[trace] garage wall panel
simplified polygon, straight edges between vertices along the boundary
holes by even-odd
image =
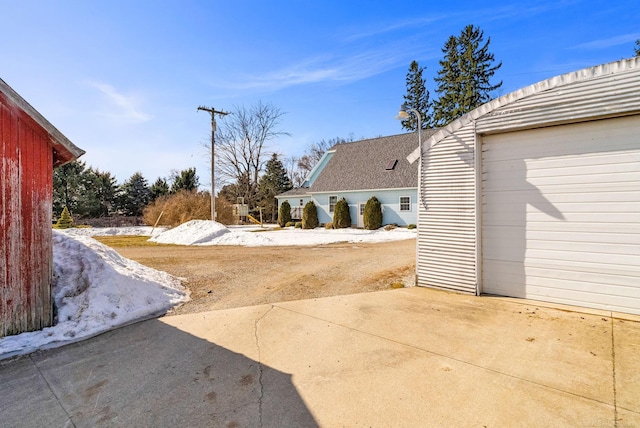
[[[640,314],[640,137],[640,115],[616,118],[485,136],[483,140],[482,203],[482,291],[487,293],[515,296]]]

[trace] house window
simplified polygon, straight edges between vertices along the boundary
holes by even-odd
[[[361,217],[363,214],[364,216],[365,206],[366,208],[366,203],[361,203],[360,205],[359,203],[359,209]]]
[[[400,199],[400,211],[411,211],[411,197],[409,196],[401,196]]]
[[[334,212],[336,203],[337,203],[337,196],[329,196],[329,212],[332,213]]]

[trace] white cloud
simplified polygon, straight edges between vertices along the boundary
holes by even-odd
[[[141,102],[136,96],[130,95],[126,95],[117,91],[113,86],[105,83],[93,81],[88,81],[88,85],[97,89],[106,97],[107,103],[106,111],[101,114],[112,119],[129,123],[139,123],[146,122],[152,119],[152,116],[141,111],[137,105]]]
[[[587,49],[591,50],[604,49],[625,44],[630,44],[629,53],[631,54],[633,45],[636,40],[640,39],[640,33],[634,33],[632,34],[627,34],[604,39],[595,40],[585,43],[580,44],[573,47],[575,49]]]

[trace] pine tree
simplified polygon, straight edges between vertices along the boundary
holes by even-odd
[[[197,190],[199,183],[199,178],[196,173],[196,168],[192,167],[178,172],[173,170],[172,175],[173,183],[171,187],[170,193],[174,194],[182,190],[191,191]]]
[[[120,187],[118,201],[119,208],[123,215],[132,216],[141,216],[144,208],[149,203],[150,193],[147,182],[140,172],[136,172]]]
[[[383,217],[381,204],[377,198],[373,195],[366,203],[363,215],[363,220],[365,229],[370,230],[376,230],[382,226],[382,221]]]
[[[313,229],[318,226],[317,207],[313,201],[309,201],[304,207],[303,211],[302,226],[303,229]]]
[[[435,79],[438,86],[436,90],[441,97],[434,103],[434,120],[436,126],[444,126],[461,116],[492,99],[491,93],[502,86],[502,81],[496,84],[491,84],[490,80],[503,63],[493,65],[495,60],[494,55],[489,52],[490,37],[484,44],[484,33],[479,28],[469,24],[462,31],[459,37],[450,36],[442,50],[446,57],[440,61],[441,69]]]
[[[333,221],[333,228],[335,229],[351,227],[351,218],[348,204],[345,198],[341,198],[335,205]]]
[[[414,60],[410,65],[406,78],[406,88],[407,92],[404,96],[404,104],[410,108],[417,110],[420,113],[422,129],[430,128],[432,122],[430,113],[431,107],[429,91],[426,88],[426,81],[422,76],[426,67],[420,67],[417,61]],[[406,119],[401,122],[403,128],[412,131],[417,130],[417,120],[412,114]]]
[[[154,201],[161,196],[165,196],[170,193],[170,189],[168,184],[166,180],[162,178],[158,178],[151,186],[149,190],[150,190],[150,202]]]
[[[274,153],[269,161],[267,162],[265,172],[259,182],[259,206],[263,207],[263,212],[270,221],[275,220],[277,215],[277,201],[275,196],[289,190],[293,187],[283,164],[278,158],[277,154]]]
[[[72,228],[73,226],[73,220],[67,207],[65,205],[60,216],[55,226],[55,228],[59,229],[63,229]]]

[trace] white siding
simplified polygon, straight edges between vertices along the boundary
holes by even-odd
[[[482,292],[536,299],[640,314],[640,139],[638,135],[640,116],[632,116],[493,135],[483,137]]]
[[[432,147],[425,147],[423,159],[421,201],[419,208],[419,226],[417,264],[417,285],[426,286],[476,294],[475,244],[475,201],[474,132],[472,123],[467,128],[459,130],[455,137],[445,138]]]

